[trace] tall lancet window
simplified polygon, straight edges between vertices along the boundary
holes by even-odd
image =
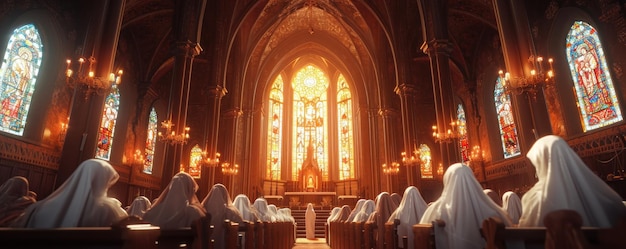
[[[339,153],[340,157],[339,168],[339,180],[351,179],[355,178],[354,161],[353,135],[352,112],[352,108],[351,93],[348,85],[343,75],[339,75],[337,83],[338,88],[337,99],[337,105],[339,140]]]
[[[421,144],[419,148],[420,170],[421,174],[421,178],[432,179],[433,177],[432,158],[431,154],[431,150],[428,145],[424,144]]]
[[[603,50],[599,37],[595,28],[587,23],[582,21],[575,21],[571,27],[566,39],[566,53],[577,97],[580,116],[583,126],[583,132],[600,128],[618,122],[622,120],[621,112]]]
[[[301,167],[306,158],[307,152],[307,146],[311,143],[313,147],[314,159],[317,163],[319,168],[322,172],[322,180],[328,180],[328,122],[327,118],[328,108],[328,93],[329,81],[325,73],[318,68],[312,65],[307,65],[298,71],[292,81],[294,117],[293,121],[292,166],[292,179],[298,179]]]
[[[146,138],[144,154],[145,155],[143,168],[143,172],[147,174],[152,174],[152,170],[154,161],[154,157],[157,139],[158,125],[158,119],[157,114],[155,108],[151,108],[148,121],[147,138]]]
[[[200,178],[201,174],[201,168],[203,151],[202,150],[198,144],[196,144],[191,150],[190,154],[189,167],[188,172],[192,177],[196,178]]]
[[[113,144],[114,132],[118,114],[120,99],[119,89],[114,84],[110,92],[105,99],[105,103],[100,124],[98,135],[98,140],[97,144],[95,157],[101,159],[106,160],[110,160],[111,149]]]
[[[268,135],[267,146],[267,161],[268,159],[266,176],[268,179],[275,180],[280,179],[281,171],[281,160],[282,155],[281,150],[282,138],[283,106],[284,106],[283,99],[283,88],[284,84],[281,75],[278,75],[271,88],[269,95]]]
[[[23,135],[27,117],[42,59],[42,51],[43,45],[37,29],[33,24],[27,24],[14,30],[8,41],[4,56],[3,62],[0,68],[0,103],[2,107],[0,114],[0,131],[20,136]]]
[[[496,111],[499,125],[504,158],[509,158],[518,155],[520,155],[521,151],[519,147],[519,143],[513,111],[509,94],[506,93],[502,82],[502,78],[498,77],[494,90],[494,98]]]
[[[458,130],[459,134],[459,146],[463,162],[468,162],[469,160],[469,142],[467,134],[467,125],[465,112],[463,107],[462,104],[458,104],[457,111]]]

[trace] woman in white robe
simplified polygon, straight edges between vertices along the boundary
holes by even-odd
[[[375,222],[377,226],[377,229],[375,229],[376,248],[382,249],[384,247],[383,242],[385,231],[385,224],[391,215],[397,208],[397,205],[388,192],[381,192],[376,198],[376,206],[375,211],[371,213],[369,219],[368,217],[368,222]]]
[[[372,200],[366,200],[362,206],[360,210],[355,216],[352,222],[363,222],[367,221],[372,212],[374,212],[375,208],[375,202]]]
[[[522,208],[521,201],[519,197],[515,192],[511,191],[508,191],[503,194],[502,198],[503,208],[508,214],[513,224],[518,224],[519,222],[520,217],[522,213]]]
[[[16,220],[15,227],[41,228],[80,227],[101,227],[110,226],[118,222],[127,217],[127,213],[120,207],[118,203],[111,198],[107,197],[107,191],[118,180],[119,176],[113,167],[106,161],[98,159],[90,159],[81,163],[68,179],[55,191],[46,198],[30,206],[25,210],[25,214]]]
[[[200,204],[196,196],[198,186],[194,179],[187,172],[179,172],[173,177],[168,185],[163,191],[149,210],[144,213],[143,219],[154,225],[159,226],[163,229],[174,229],[182,227],[188,227],[192,225],[194,221],[206,216],[205,210]]]
[[[149,199],[144,196],[137,196],[133,201],[129,207],[127,211],[129,216],[135,216],[141,218],[143,218],[144,215],[147,210],[151,208],[151,203]]]
[[[257,211],[252,205],[250,202],[249,198],[245,195],[244,194],[240,194],[235,197],[233,204],[241,214],[243,219],[247,221],[254,222],[255,222],[260,219]]]
[[[253,204],[253,206],[256,210],[258,212],[259,218],[261,221],[266,222],[276,222],[275,217],[274,217],[270,214],[267,201],[263,198],[257,198]]]
[[[228,192],[225,186],[218,183],[213,186],[202,202],[202,204],[207,212],[211,215],[211,224],[214,228],[211,237],[215,242],[214,247],[216,249],[223,249],[225,245],[225,237],[224,221],[227,219],[232,222],[239,223],[243,222],[243,218],[237,208],[233,205]]]
[[[29,187],[29,183],[27,179],[21,176],[16,176],[7,180],[0,188],[0,227],[6,227],[12,224],[16,219],[22,215],[27,207],[35,203],[36,199],[30,194]]]
[[[427,207],[427,205],[416,186],[410,186],[405,189],[403,196],[397,209],[392,213],[387,222],[392,222],[396,219],[400,220],[400,223],[397,228],[398,244],[402,249],[403,247],[402,239],[405,235],[408,239],[408,248],[413,248],[414,243],[412,225],[419,223],[420,220]]]
[[[519,222],[519,226],[544,226],[543,219],[547,213],[561,209],[569,209],[577,211],[581,215],[583,222],[582,226],[607,227],[614,226],[617,221],[626,214],[626,209],[619,194],[618,194],[600,178],[591,171],[578,155],[574,152],[566,141],[557,136],[551,135],[539,138],[527,153],[527,157],[535,167],[538,181],[522,198],[522,215]]]
[[[426,224],[430,224],[437,219],[445,221],[444,234],[437,236],[438,247],[453,249],[482,249],[485,245],[485,241],[480,233],[480,229],[484,220],[490,217],[497,217],[501,219],[506,226],[511,226],[512,224],[506,212],[486,195],[469,167],[461,163],[455,163],[446,170],[443,180],[443,188],[441,196],[427,208],[422,217],[419,223]]]
[[[312,203],[307,203],[307,208],[305,212],[305,224],[306,238],[309,239],[315,239],[315,228],[316,214]]]
[[[327,225],[329,225],[331,221],[333,221],[340,212],[341,211],[341,207],[334,207],[331,211],[328,218],[327,219]]]
[[[354,210],[353,208],[349,216],[346,221],[347,222],[352,222],[352,221],[356,215],[361,209],[366,200],[367,199],[359,199],[356,203]]]

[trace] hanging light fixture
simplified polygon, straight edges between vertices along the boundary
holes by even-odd
[[[77,60],[78,64],[77,68],[75,72],[72,66],[72,60],[68,59],[66,61],[66,84],[73,88],[79,86],[84,86],[86,89],[86,99],[93,93],[100,95],[110,92],[111,89],[121,83],[121,77],[123,73],[123,70],[119,70],[115,73],[111,73],[106,77],[99,77],[95,76],[94,67],[96,63],[96,59],[92,56],[87,59],[81,57]]]

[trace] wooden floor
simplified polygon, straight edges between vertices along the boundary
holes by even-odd
[[[326,243],[325,239],[323,238],[313,240],[309,240],[305,238],[298,238],[295,245],[292,249],[330,249],[330,248]]]

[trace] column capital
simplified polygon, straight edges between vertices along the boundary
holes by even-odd
[[[416,86],[412,84],[403,83],[399,85],[398,85],[394,88],[394,92],[398,95],[403,96],[415,96],[417,93]]]
[[[182,55],[189,58],[192,58],[200,54],[203,50],[200,45],[199,43],[186,40],[188,41],[178,41],[174,42],[173,47],[173,51],[174,55]]]
[[[386,107],[382,108],[381,107],[378,111],[378,115],[380,115],[382,117],[389,117],[396,116],[398,115],[398,111],[392,108]]]
[[[448,55],[452,52],[453,48],[453,45],[449,40],[445,39],[434,39],[423,43],[420,48],[424,54],[431,55],[429,56],[435,55],[432,53],[444,54]]]
[[[209,87],[209,93],[218,98],[222,98],[228,92],[226,88],[220,85],[216,85],[212,87]]]
[[[225,117],[232,117],[237,118],[241,116],[242,116],[243,112],[241,109],[237,108],[235,108],[225,111],[224,116]]]

